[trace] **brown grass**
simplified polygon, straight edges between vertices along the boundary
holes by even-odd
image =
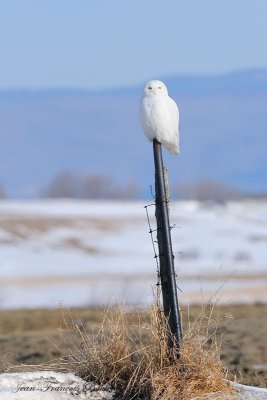
[[[206,309],[195,321],[185,333],[180,350],[174,349],[170,352],[167,345],[167,341],[169,333],[166,320],[159,305],[153,305],[148,314],[144,312],[134,313],[125,312],[121,306],[116,310],[108,309],[105,313],[101,328],[93,328],[89,331],[82,326],[74,323],[70,326],[66,321],[67,328],[74,328],[74,334],[79,334],[82,345],[72,346],[75,342],[70,334],[69,343],[70,354],[59,361],[60,365],[56,369],[70,370],[86,380],[95,382],[101,385],[109,384],[115,390],[119,399],[140,399],[163,400],[184,399],[189,400],[217,398],[222,398],[222,392],[234,399],[235,397],[233,390],[229,385],[227,379],[227,372],[219,358],[219,347],[215,339],[215,332],[210,335],[211,314],[207,316]]]
[[[202,324],[204,332],[203,336],[210,336],[213,331],[216,335],[221,359],[229,369],[229,377],[233,380],[238,379],[239,383],[267,388],[267,371],[263,369],[255,369],[253,365],[262,365],[266,364],[267,345],[266,341],[267,319],[267,305],[258,303],[249,305],[217,304],[212,310],[207,306],[204,311],[200,305],[191,305],[188,314],[186,307],[182,306],[183,325],[184,335],[191,329],[197,332],[197,326]],[[27,309],[23,310],[0,310],[0,371],[19,371],[52,369],[56,370],[57,366],[55,358],[63,358],[74,351],[73,346],[80,348],[81,338],[80,334],[70,336],[70,331],[65,328],[65,323],[62,317],[62,310],[40,310]],[[70,321],[70,325],[77,325],[86,328],[87,333],[97,333],[105,315],[105,310],[97,308],[73,308],[64,310],[64,316]],[[132,314],[129,323],[139,325],[138,313]],[[211,325],[206,333],[204,329]],[[146,335],[149,339],[149,330]],[[144,312],[141,317],[144,319]],[[209,346],[209,339],[206,345]]]

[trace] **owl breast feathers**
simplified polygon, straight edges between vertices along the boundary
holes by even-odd
[[[179,111],[177,106],[173,99],[168,96],[167,88],[163,82],[157,80],[153,80],[147,82],[144,88],[143,96],[141,102],[141,124],[146,136],[150,142],[156,139],[166,147],[171,154],[179,154]]]

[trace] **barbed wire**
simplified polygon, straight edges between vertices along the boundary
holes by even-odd
[[[156,294],[158,300],[160,298],[161,290],[161,283],[160,270],[159,255],[156,249],[155,243],[157,243],[157,239],[156,241],[154,237],[154,232],[157,232],[157,228],[152,230],[152,226],[148,210],[149,207],[154,206],[155,208],[156,204],[152,203],[145,206],[144,206],[146,213],[147,221],[149,229],[149,233],[151,238],[152,248],[153,248],[154,258],[156,261],[157,280],[156,285],[156,289],[157,293]],[[174,225],[170,226],[170,230],[174,229],[178,229],[177,228],[176,224],[172,224]],[[176,286],[178,290],[182,293],[182,289],[176,284]],[[177,273],[175,267],[175,275],[177,279]],[[175,252],[179,254],[184,252]],[[173,253],[173,257],[175,258],[175,256]]]
[[[159,255],[156,249],[155,243],[157,243],[157,239],[156,241],[154,237],[154,232],[157,232],[157,227],[156,229],[152,229],[150,218],[148,210],[149,207],[154,206],[155,208],[155,203],[150,204],[145,206],[144,207],[146,211],[146,215],[149,228],[149,232],[153,249],[154,254],[154,258],[156,261],[157,280],[156,285],[156,298],[158,302],[160,301],[161,287],[160,268],[159,259]]]

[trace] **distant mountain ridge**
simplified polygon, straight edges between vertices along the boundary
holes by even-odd
[[[50,89],[37,91],[25,90],[0,91],[0,135],[1,139],[0,154],[0,181],[13,197],[29,197],[36,196],[42,188],[58,173],[64,170],[71,170],[78,173],[98,173],[109,176],[119,182],[135,181],[140,187],[143,196],[150,197],[149,185],[153,182],[153,168],[152,149],[143,134],[139,122],[139,101],[142,91],[142,85],[131,87],[97,91],[77,89]],[[176,100],[180,110],[181,155],[177,157],[170,156],[164,151],[165,163],[169,170],[171,184],[206,179],[219,180],[249,191],[267,191],[267,168],[266,164],[267,142],[267,69],[256,70],[235,72],[219,76],[175,76],[162,78],[167,85],[171,96]]]
[[[238,90],[246,91],[249,90],[256,90],[265,91],[267,88],[267,68],[265,69],[256,69],[236,71],[229,72],[221,75],[188,75],[184,74],[165,77],[151,77],[154,79],[162,79],[168,85],[172,85],[172,90],[179,91],[182,93],[187,93],[210,90],[214,91],[220,89],[227,91]],[[0,98],[19,96],[45,96],[53,94],[53,95],[60,96],[68,94],[75,95],[86,95],[121,94],[125,93],[130,94],[140,94],[139,90],[142,85],[140,86],[118,87],[107,89],[69,88],[56,88],[56,87],[44,89],[16,89],[0,90]]]

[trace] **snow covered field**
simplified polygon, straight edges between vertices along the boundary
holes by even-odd
[[[127,303],[141,306],[151,301],[152,285],[156,284],[156,265],[144,207],[146,202],[122,202],[53,200],[24,202],[12,201],[1,201],[0,206],[0,307],[56,307],[61,303],[67,306],[102,305],[110,302],[123,300]],[[263,202],[231,203],[224,205],[205,205],[194,202],[183,202],[171,203],[171,224],[175,224],[172,233],[180,297],[183,303],[206,301],[212,298],[227,302],[241,302],[267,301],[266,285],[267,279],[267,204]],[[155,229],[154,206],[148,208],[151,218],[152,228]]]

